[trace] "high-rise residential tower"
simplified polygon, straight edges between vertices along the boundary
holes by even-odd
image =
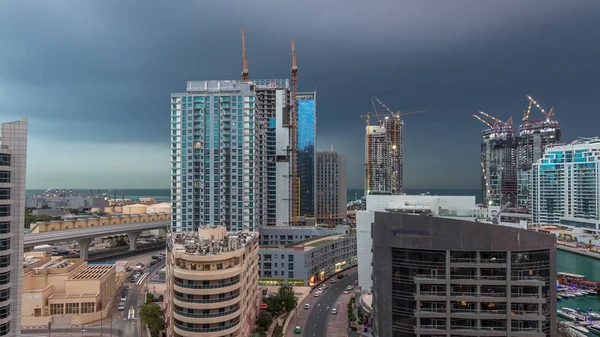
[[[547,147],[543,157],[533,164],[531,175],[531,202],[532,222],[540,224],[561,224],[589,229],[600,230],[600,138],[578,140],[567,145],[556,145]]]
[[[321,216],[332,215],[342,215],[346,213],[347,201],[346,163],[346,159],[344,155],[335,152],[332,147],[332,150],[328,152],[317,152],[317,168],[316,172],[317,188],[316,198],[317,204],[317,214]]]
[[[368,125],[366,129],[366,142],[365,146],[366,154],[366,166],[365,195],[376,194],[401,194],[403,190],[403,122],[398,114],[379,120],[378,125]]]
[[[252,80],[256,84],[257,106],[257,119],[261,121],[263,132],[259,134],[261,146],[263,148],[261,162],[266,164],[260,167],[266,171],[259,173],[259,188],[264,190],[266,197],[258,201],[265,204],[264,210],[265,214],[261,217],[262,223],[271,226],[275,225],[280,226],[290,224],[290,214],[291,210],[290,197],[290,160],[289,156],[290,136],[289,106],[290,100],[290,85],[288,80]]]
[[[301,216],[310,215],[315,215],[316,201],[315,197],[316,187],[316,181],[315,177],[316,163],[315,159],[316,151],[316,92],[306,92],[296,94],[297,110],[297,168],[299,183],[299,208]]]
[[[28,120],[23,120],[1,124],[0,143],[0,336],[21,336],[21,314],[23,250],[23,230],[25,206],[25,191]]]
[[[509,202],[514,205],[517,198],[517,177],[516,156],[518,141],[515,137],[512,125],[499,126],[482,131],[481,148],[482,182],[483,203],[489,206],[503,206]]]
[[[259,133],[264,131],[256,118],[257,103],[256,92],[256,84],[248,82],[216,80],[218,81],[188,81],[186,92],[171,94],[171,154],[172,230],[177,231],[192,230],[204,225],[223,225],[231,231],[254,230],[260,225],[259,215],[265,214],[259,201],[265,191],[260,187],[259,168],[264,163],[261,159]]]

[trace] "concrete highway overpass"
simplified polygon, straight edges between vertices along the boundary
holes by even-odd
[[[101,237],[125,234],[129,237],[130,250],[135,250],[137,245],[136,242],[138,237],[141,232],[158,229],[167,229],[171,222],[170,220],[160,220],[154,221],[109,225],[72,229],[57,230],[38,233],[28,233],[24,235],[24,248],[26,249],[41,245],[76,240],[80,248],[80,257],[87,260],[89,245],[94,238]]]

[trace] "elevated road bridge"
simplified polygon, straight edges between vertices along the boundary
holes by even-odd
[[[28,233],[24,235],[24,248],[26,249],[41,245],[77,240],[80,250],[80,258],[87,260],[88,256],[89,245],[94,238],[124,234],[128,236],[130,246],[130,250],[136,250],[137,246],[136,242],[139,235],[145,231],[160,229],[166,230],[172,221],[169,220],[160,220],[156,221],[152,221],[120,224],[116,224],[82,228],[56,230],[37,233]]]

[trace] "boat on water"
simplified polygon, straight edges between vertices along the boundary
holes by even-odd
[[[593,325],[588,326],[588,329],[592,332],[596,334],[600,334],[600,325],[596,324],[591,324]]]
[[[590,332],[586,327],[579,325],[575,323],[571,323],[570,325],[569,323],[569,327],[575,330],[586,334]]]
[[[583,321],[586,320],[586,315],[581,313],[576,310],[571,308],[563,307],[562,310],[567,313],[575,317],[575,320],[579,320]]]
[[[577,308],[576,311],[577,311],[588,316],[589,317],[593,318],[595,320],[600,320],[600,313],[595,312],[590,308],[589,308],[586,310],[581,309]]]
[[[573,321],[577,319],[577,317],[565,311],[558,309],[557,310],[557,314],[562,317],[569,320]]]

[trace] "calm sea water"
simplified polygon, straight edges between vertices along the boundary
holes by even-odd
[[[600,282],[600,260],[577,254],[565,251],[558,250],[557,255],[557,271],[562,272],[566,272],[585,275],[587,279]],[[584,309],[591,308],[597,311],[600,311],[600,296],[581,296],[579,297],[564,299],[560,299],[557,306],[559,309],[565,307],[574,309],[579,308]]]

